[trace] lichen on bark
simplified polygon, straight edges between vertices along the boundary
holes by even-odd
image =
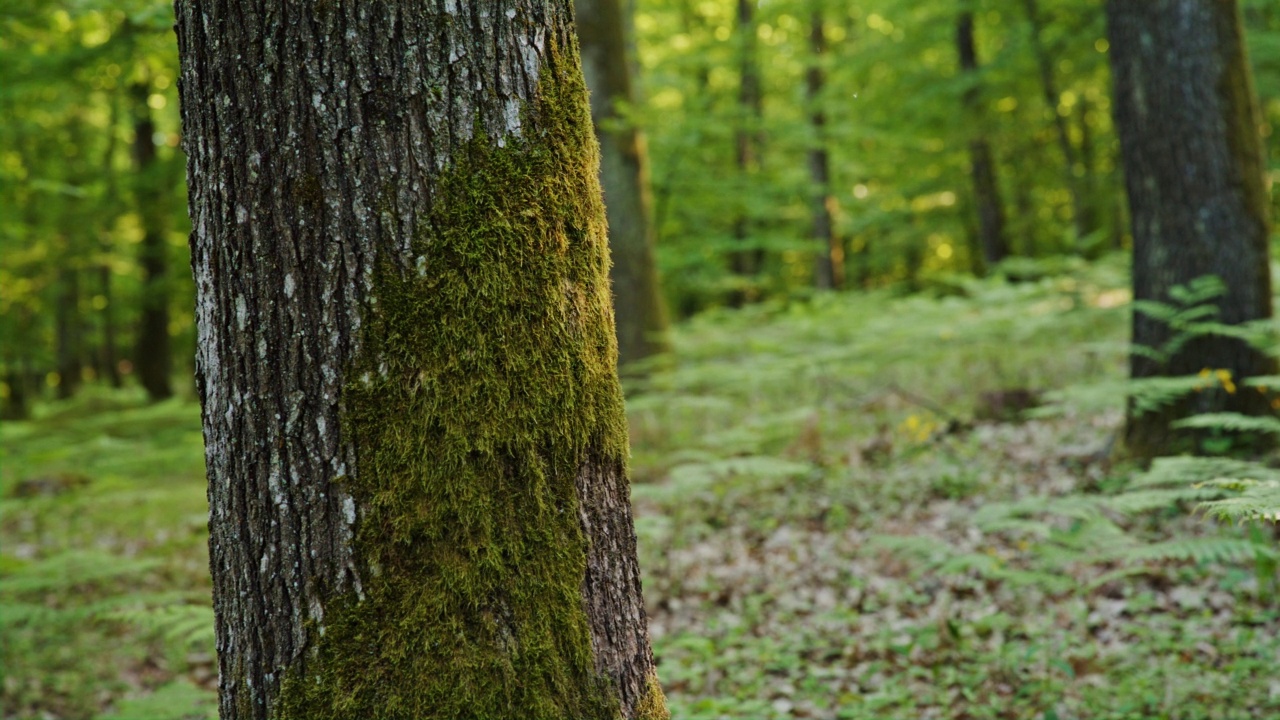
[[[596,667],[582,592],[588,541],[581,525],[575,481],[585,464],[603,461],[625,467],[627,443],[609,297],[605,224],[596,173],[598,158],[575,52],[552,49],[546,57],[536,98],[522,111],[520,135],[494,139],[478,129],[436,181],[429,214],[419,220],[408,263],[384,256],[376,266],[358,358],[346,368],[344,431],[358,449],[356,470],[344,483],[359,510],[355,540],[363,597],[350,593],[327,603],[323,623],[310,628],[311,650],[286,674],[274,715],[282,719],[616,718],[624,713],[608,679]]]

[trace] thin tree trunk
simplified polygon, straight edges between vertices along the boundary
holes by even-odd
[[[117,350],[117,342],[112,293],[111,271],[109,266],[102,265],[97,268],[100,290],[105,302],[100,312],[102,328],[102,343],[99,355],[101,366],[101,373],[108,381],[113,388],[121,388],[122,380],[118,367],[119,361]]]
[[[991,146],[982,129],[985,121],[981,106],[981,94],[977,77],[979,65],[974,38],[974,24],[973,13],[966,9],[959,14],[957,22],[957,46],[961,71],[968,76],[970,84],[961,99],[970,128],[969,148],[970,160],[970,172],[978,221],[977,234],[982,259],[987,267],[996,265],[1010,253],[1005,231],[1005,219]]]
[[[814,135],[814,144],[809,153],[809,170],[814,192],[812,202],[813,236],[816,243],[815,286],[824,289],[840,289],[844,283],[844,256],[843,247],[835,233],[832,210],[835,200],[831,192],[829,153],[826,140],[826,116],[823,108],[825,79],[823,64],[827,51],[824,30],[824,15],[820,2],[811,10],[810,39],[811,63],[807,73],[807,98],[810,108],[810,122]]]
[[[1077,101],[1080,136],[1079,152],[1080,160],[1080,174],[1078,179],[1082,197],[1081,202],[1082,226],[1088,228],[1091,233],[1103,227],[1099,220],[1100,212],[1100,199],[1098,193],[1098,177],[1096,169],[1097,159],[1090,119],[1092,109],[1088,99],[1082,94]]]
[[[162,400],[171,396],[172,355],[169,332],[169,286],[167,275],[165,207],[154,139],[155,128],[147,102],[150,89],[147,84],[139,83],[131,87],[134,117],[135,198],[143,227],[143,238],[139,248],[138,262],[142,272],[141,302],[134,358],[134,364],[139,380],[152,400]]]
[[[608,250],[596,151],[568,0],[354,2],[262,4],[249,0],[179,1],[177,15],[199,338],[198,359],[210,496],[210,547],[223,720],[497,718],[666,718],[646,630],[626,473],[627,441],[607,280]]]
[[[61,272],[55,313],[56,339],[56,361],[59,380],[56,393],[58,399],[67,399],[73,396],[81,386],[83,366],[83,324],[79,313],[80,297],[80,286],[79,271],[73,267],[66,267]]]
[[[1236,2],[1219,0],[1113,0],[1106,5],[1114,82],[1114,113],[1121,144],[1134,240],[1134,299],[1170,303],[1170,289],[1209,273],[1224,281],[1226,292],[1217,302],[1221,322],[1237,324],[1272,316],[1268,252],[1268,206],[1258,115]],[[1191,438],[1170,430],[1169,421],[1196,412],[1227,410],[1261,415],[1272,411],[1265,395],[1243,385],[1241,378],[1274,372],[1276,362],[1235,338],[1213,335],[1196,338],[1163,364],[1138,353],[1131,356],[1131,377],[1194,374],[1204,368],[1230,370],[1237,392],[1205,391],[1164,411],[1138,414],[1131,408],[1126,431],[1127,445],[1138,455],[1172,452]],[[1170,328],[1150,316],[1134,312],[1133,343],[1159,349],[1172,337]]]
[[[1094,229],[1088,225],[1088,213],[1084,207],[1084,202],[1076,173],[1077,163],[1076,151],[1071,141],[1066,120],[1058,111],[1060,96],[1053,73],[1053,61],[1043,42],[1044,21],[1040,14],[1038,0],[1022,0],[1029,21],[1031,45],[1038,67],[1043,98],[1054,119],[1055,136],[1064,161],[1064,182],[1070,196],[1077,246]]]
[[[613,262],[611,272],[620,363],[624,365],[666,349],[667,320],[659,288],[654,256],[653,206],[649,183],[648,160],[643,135],[616,111],[619,103],[631,104],[635,101],[630,62],[627,56],[627,33],[620,0],[576,0],[575,5],[585,79],[591,92],[592,117],[601,152],[601,180],[608,219],[610,248]]]
[[[31,313],[27,308],[19,307],[12,310],[12,335],[3,347],[5,383],[8,388],[0,417],[9,420],[23,420],[29,418],[30,408],[29,397],[32,386],[29,354],[29,344],[21,341],[30,337],[31,321]]]
[[[740,192],[744,197],[749,194],[758,163],[759,126],[762,115],[762,101],[759,71],[756,54],[756,25],[754,17],[757,0],[737,0],[737,26],[740,80],[738,98],[738,118],[735,130],[735,161],[741,184]],[[730,266],[734,273],[741,277],[744,288],[734,293],[730,299],[732,305],[739,306],[755,298],[755,291],[749,286],[760,269],[762,253],[755,249],[741,249],[731,255]],[[751,234],[751,226],[746,207],[740,209],[733,221],[732,234],[739,244],[746,244]]]
[[[122,387],[122,380],[119,368],[118,344],[113,301],[112,274],[110,263],[112,250],[109,232],[99,232],[98,250],[102,257],[97,269],[100,292],[104,300],[100,313],[101,331],[101,345],[98,355],[101,366],[101,375],[106,378],[112,387],[118,389]],[[117,174],[114,163],[117,150],[117,131],[120,112],[118,100],[113,100],[108,128],[108,141],[103,160],[103,170],[107,184],[103,213],[105,221],[114,220],[120,197]]]

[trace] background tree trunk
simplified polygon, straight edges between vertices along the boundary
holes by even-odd
[[[1023,4],[1030,26],[1030,40],[1039,71],[1041,88],[1045,103],[1053,117],[1055,134],[1059,148],[1064,160],[1064,183],[1069,193],[1078,249],[1084,238],[1093,231],[1091,215],[1085,204],[1079,181],[1076,174],[1077,158],[1075,149],[1071,141],[1066,119],[1058,110],[1060,97],[1053,69],[1053,60],[1043,38],[1044,20],[1041,15],[1038,0],[1023,0]]]
[[[823,64],[826,53],[826,43],[824,31],[824,16],[821,3],[816,3],[811,10],[810,39],[811,62],[806,75],[811,130],[814,134],[813,146],[809,151],[810,178],[814,189],[812,202],[813,236],[816,243],[815,286],[825,289],[838,289],[844,284],[844,254],[843,247],[836,235],[832,215],[832,207],[835,201],[831,191],[829,151],[826,142],[826,115],[823,107],[825,78]]]
[[[1114,115],[1120,137],[1134,240],[1134,299],[1170,302],[1170,289],[1204,275],[1214,274],[1225,283],[1226,293],[1218,302],[1220,321],[1235,324],[1271,316],[1271,295],[1269,276],[1267,198],[1257,106],[1250,79],[1236,3],[1219,0],[1113,0],[1106,5],[1114,82]],[[1129,415],[1126,438],[1133,451],[1143,456],[1172,450],[1178,439],[1168,428],[1170,420],[1194,412],[1225,409],[1256,414],[1270,412],[1265,396],[1245,388],[1238,378],[1274,372],[1273,360],[1233,338],[1210,336],[1194,340],[1164,365],[1137,353],[1131,359],[1131,377],[1193,374],[1204,368],[1231,370],[1239,393],[1204,392],[1166,412]],[[1132,325],[1134,344],[1157,349],[1171,338],[1168,326],[1136,311]]]
[[[596,151],[568,0],[357,2],[262,4],[248,0],[177,4],[199,341],[198,361],[211,502],[210,541],[223,719],[666,718],[647,635],[625,470],[627,447],[607,277],[608,252]]]
[[[67,399],[73,396],[82,384],[83,359],[83,323],[80,314],[80,286],[79,271],[73,267],[66,267],[59,274],[59,292],[57,298],[55,314],[56,348],[56,363],[59,380],[55,395],[60,399]]]
[[[981,94],[977,77],[979,67],[974,38],[974,21],[972,12],[965,8],[957,19],[957,46],[961,71],[968,76],[970,84],[961,98],[970,128],[969,150],[970,158],[970,172],[978,221],[977,233],[982,259],[987,267],[995,266],[1009,254],[1008,242],[1005,235],[1005,221],[991,146],[983,130],[984,116],[981,106]]]
[[[735,161],[741,184],[740,197],[749,196],[758,161],[759,126],[762,116],[762,99],[760,75],[757,63],[757,30],[754,16],[757,0],[737,0],[736,31],[738,39],[739,83],[737,125],[734,132],[735,144]],[[757,293],[751,286],[760,269],[762,254],[759,250],[745,248],[732,253],[729,265],[744,285],[730,297],[730,305],[739,306],[755,298]],[[733,220],[732,234],[739,244],[745,244],[750,237],[749,200],[743,200],[743,206]]]
[[[591,94],[591,114],[601,150],[601,180],[608,219],[610,248],[613,262],[611,272],[620,364],[642,359],[666,348],[667,319],[660,292],[654,258],[653,204],[650,192],[647,153],[642,134],[616,110],[619,103],[631,104],[635,101],[625,16],[619,0],[575,0],[584,75]]]
[[[138,264],[142,271],[141,305],[134,356],[134,364],[139,380],[152,400],[161,400],[172,396],[172,353],[169,332],[169,293],[167,255],[165,246],[167,230],[165,219],[166,206],[163,200],[163,179],[159,171],[154,140],[155,128],[147,102],[151,90],[146,83],[138,83],[131,88],[134,116],[135,199],[143,227],[143,237],[139,250]]]
[[[101,366],[100,373],[114,389],[122,387],[122,380],[119,369],[116,332],[112,294],[111,270],[109,266],[103,265],[97,268],[99,287],[104,302],[100,311],[101,329],[101,345],[98,358]]]

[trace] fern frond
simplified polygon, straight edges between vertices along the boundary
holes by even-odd
[[[1110,497],[1106,502],[1107,506],[1117,512],[1127,515],[1131,515],[1174,506],[1181,502],[1210,500],[1221,496],[1225,490],[1219,488],[1188,486],[1169,489],[1152,489],[1127,492]]]
[[[1136,412],[1141,413],[1153,411],[1174,403],[1205,386],[1205,380],[1195,375],[1189,376],[1161,377],[1151,377],[1131,380],[1127,385],[1129,397],[1134,401]]]
[[[1213,537],[1175,539],[1158,543],[1128,545],[1109,552],[1110,559],[1127,563],[1142,562],[1193,561],[1197,563],[1230,562],[1248,562],[1260,557],[1271,559],[1280,558],[1280,551],[1273,547],[1243,539],[1217,536]]]
[[[1156,458],[1149,469],[1135,477],[1130,486],[1132,488],[1144,488],[1168,485],[1188,485],[1210,481],[1216,478],[1229,477],[1251,477],[1261,479],[1280,479],[1280,472],[1266,467],[1258,463],[1228,458],[1184,456]]]
[[[144,631],[160,635],[172,643],[188,647],[211,647],[214,643],[214,616],[212,607],[206,605],[174,604],[157,607],[149,607],[120,610],[106,615],[107,618],[128,623]]]
[[[1238,413],[1220,412],[1199,414],[1173,423],[1175,428],[1219,429],[1234,432],[1259,432],[1280,434],[1280,419],[1266,416],[1251,416]]]
[[[83,584],[139,574],[158,566],[157,560],[127,558],[107,553],[91,551],[72,551],[26,564],[0,578],[0,596],[41,591],[48,592],[71,589]]]
[[[1273,484],[1252,487],[1240,496],[1205,502],[1200,505],[1206,513],[1219,519],[1233,521],[1257,521],[1280,522],[1280,488]]]

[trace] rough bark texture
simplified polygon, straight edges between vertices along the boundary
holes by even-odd
[[[627,452],[607,278],[607,239],[597,177],[598,160],[573,32],[570,0],[503,0],[490,3],[214,0],[177,3],[184,141],[189,160],[192,262],[197,284],[198,366],[209,478],[210,524],[222,718],[657,718],[666,716],[648,644],[625,469]]]
[[[1217,275],[1226,285],[1226,294],[1218,302],[1220,321],[1235,324],[1271,316],[1271,293],[1269,273],[1267,199],[1256,101],[1252,90],[1236,3],[1219,0],[1114,0],[1106,5],[1115,94],[1114,113],[1121,144],[1134,240],[1133,282],[1135,299],[1168,302],[1170,289],[1204,275]],[[1179,440],[1167,427],[1170,420],[1189,413],[1225,409],[1254,413],[1271,412],[1265,396],[1245,387],[1239,378],[1273,372],[1274,362],[1236,339],[1214,336],[1194,340],[1164,365],[1137,353],[1131,357],[1132,377],[1194,374],[1204,368],[1230,370],[1239,392],[1203,392],[1167,411],[1129,417],[1126,440],[1136,453],[1145,455],[1172,450]],[[1136,345],[1158,348],[1171,338],[1169,327],[1143,313],[1134,313],[1133,340]]]
[[[829,151],[826,142],[826,117],[823,107],[825,76],[823,65],[826,48],[823,10],[818,6],[811,11],[810,24],[810,51],[812,55],[806,78],[807,99],[810,106],[810,124],[814,134],[814,144],[809,153],[810,177],[814,187],[814,195],[812,200],[813,236],[817,246],[815,269],[815,286],[825,289],[839,289],[844,283],[844,249],[835,233],[832,210],[835,200],[831,192]]]
[[[575,0],[584,76],[591,93],[591,112],[601,151],[601,180],[608,219],[610,249],[613,262],[611,270],[620,364],[626,365],[666,349],[667,318],[660,294],[654,256],[653,204],[650,192],[647,154],[642,133],[618,114],[618,104],[635,102],[625,20],[620,0]]]
[[[155,128],[147,102],[150,89],[145,83],[131,87],[135,116],[133,149],[136,174],[135,196],[144,231],[137,261],[142,271],[141,304],[134,358],[134,364],[140,382],[154,401],[171,397],[172,352],[169,333],[169,300],[168,265],[165,246],[167,230],[163,197],[163,180],[157,162],[157,152],[153,138]]]
[[[974,36],[974,20],[972,11],[963,10],[957,19],[957,47],[961,71],[969,77],[970,84],[961,99],[971,128],[969,142],[970,172],[978,221],[977,234],[982,257],[988,267],[997,264],[1010,253],[1005,233],[1005,221],[990,143],[982,129],[984,121],[981,105],[981,96],[977,76],[979,67]]]

